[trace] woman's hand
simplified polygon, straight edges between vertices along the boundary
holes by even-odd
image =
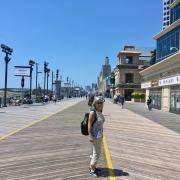
[[[89,140],[92,144],[93,140],[93,137],[91,136],[89,136]]]

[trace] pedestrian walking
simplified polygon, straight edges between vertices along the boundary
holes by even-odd
[[[119,96],[119,103],[121,104],[122,110],[125,102],[125,97],[123,96]]]
[[[89,140],[92,145],[92,153],[90,156],[90,166],[89,171],[90,175],[97,176],[98,176],[100,172],[99,169],[96,168],[101,153],[101,149],[103,133],[103,125],[105,121],[105,119],[102,113],[104,100],[103,97],[99,96],[97,97],[95,97],[94,100],[93,104],[94,110],[92,111],[90,111],[88,125]]]
[[[151,105],[152,101],[151,97],[150,95],[147,101],[148,110],[151,111],[152,109],[152,103]]]
[[[115,104],[117,104],[118,98],[119,97],[115,94],[113,98],[114,105]]]

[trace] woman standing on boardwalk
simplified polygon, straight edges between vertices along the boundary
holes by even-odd
[[[102,113],[104,100],[103,97],[99,96],[100,97],[95,97],[94,100],[93,104],[94,110],[91,111],[89,115],[88,127],[89,139],[89,140],[92,144],[92,155],[90,155],[90,174],[96,176],[98,176],[98,170],[96,167],[101,151],[101,147],[103,134],[103,126],[105,119]]]

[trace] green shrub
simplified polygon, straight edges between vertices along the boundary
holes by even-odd
[[[144,99],[145,97],[145,93],[137,92],[135,92],[131,94],[133,98],[138,99]]]

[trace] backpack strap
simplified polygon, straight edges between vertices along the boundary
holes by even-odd
[[[92,124],[92,126],[93,126],[97,119],[97,115],[95,110],[90,110],[93,111],[95,114],[95,118]]]

